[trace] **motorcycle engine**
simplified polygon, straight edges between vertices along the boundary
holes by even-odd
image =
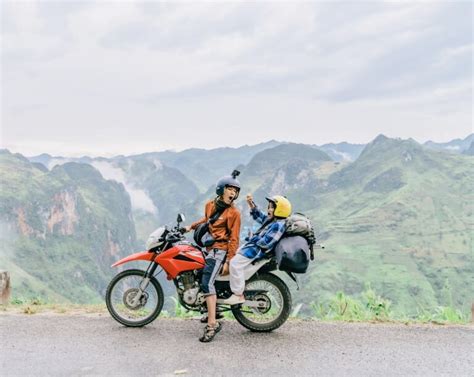
[[[186,304],[190,305],[194,305],[196,303],[198,294],[199,292],[199,288],[197,287],[186,290],[186,291],[183,292],[183,300]]]
[[[201,295],[199,286],[194,273],[190,271],[189,272],[185,272],[180,275],[180,281],[183,287],[181,294],[184,302],[189,305],[194,305],[198,302]]]

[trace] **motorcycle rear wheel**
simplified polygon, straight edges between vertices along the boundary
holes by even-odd
[[[237,321],[246,328],[254,332],[270,332],[278,328],[288,319],[292,305],[292,301],[291,294],[286,284],[278,277],[270,273],[264,273],[257,276],[248,281],[245,290],[263,290],[268,291],[264,294],[258,294],[251,300],[265,302],[266,307],[262,309],[252,308],[247,307],[243,304],[238,306],[232,307],[232,312]]]
[[[145,271],[137,269],[130,269],[122,272],[114,277],[107,288],[106,295],[106,303],[108,311],[115,320],[128,327],[141,327],[147,325],[157,318],[162,309],[164,301],[164,296],[162,288],[159,282],[152,276],[150,281],[137,305],[132,305],[133,300],[138,292],[139,285],[145,275]]]

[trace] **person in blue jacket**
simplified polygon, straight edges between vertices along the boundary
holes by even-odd
[[[268,205],[266,214],[257,207],[253,201],[252,195],[248,194],[246,199],[250,209],[250,213],[254,220],[262,225],[251,238],[241,247],[236,255],[230,262],[230,287],[233,293],[228,299],[224,300],[224,304],[234,305],[244,303],[245,299],[243,294],[245,287],[245,268],[254,261],[263,258],[265,254],[271,252],[283,235],[285,231],[285,219],[291,215],[292,207],[290,201],[284,196],[278,195],[267,197]]]

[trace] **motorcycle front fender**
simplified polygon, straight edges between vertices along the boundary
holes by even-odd
[[[128,256],[116,262],[112,265],[112,267],[116,267],[125,263],[141,260],[146,261],[152,261],[155,255],[155,253],[151,253],[147,251],[143,251],[145,252],[138,252]]]

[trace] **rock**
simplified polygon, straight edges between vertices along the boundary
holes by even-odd
[[[0,305],[5,305],[9,303],[11,293],[10,274],[6,271],[0,271]]]

